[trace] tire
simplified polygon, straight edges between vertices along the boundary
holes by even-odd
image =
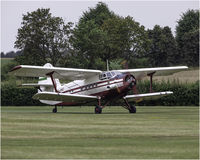
[[[53,108],[52,112],[55,113],[57,113],[57,109],[55,108]]]
[[[101,107],[97,105],[95,108],[95,114],[101,114],[102,112],[102,108]]]
[[[136,113],[136,107],[135,106],[131,104],[130,106],[129,113]]]

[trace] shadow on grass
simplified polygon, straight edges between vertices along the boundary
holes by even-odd
[[[100,115],[104,114],[102,115],[107,114],[105,115],[114,114],[128,114],[130,113],[122,112],[105,112],[100,114],[96,114],[93,112],[58,112],[55,114],[88,114],[92,115],[92,114],[96,115]],[[53,113],[52,112],[52,114],[53,114]]]

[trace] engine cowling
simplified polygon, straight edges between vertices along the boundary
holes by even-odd
[[[124,80],[125,85],[127,85],[128,89],[132,89],[136,84],[136,80],[134,76],[132,75],[126,75],[125,79]]]

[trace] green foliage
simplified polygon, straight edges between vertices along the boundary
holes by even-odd
[[[172,83],[169,83],[164,82],[160,83],[153,83],[153,90],[154,92],[167,91],[172,91],[175,93],[167,96],[157,100],[149,101],[143,101],[138,103],[138,105],[152,105],[159,106],[157,105],[170,106],[175,106],[173,105],[180,106],[187,106],[185,105],[192,106],[198,106],[199,104],[199,82],[192,84],[180,84],[176,82]],[[42,105],[39,101],[33,100],[32,97],[36,92],[37,94],[37,89],[29,88],[21,88],[17,87],[13,80],[13,83],[6,83],[1,86],[1,104],[4,106],[11,105],[15,106],[15,105],[19,106],[19,105],[23,106],[34,105]],[[137,88],[139,93],[149,93],[149,81],[145,81],[137,84]],[[113,103],[113,105],[119,105],[118,101]],[[94,105],[96,104],[91,104]]]
[[[147,34],[144,28],[144,26],[142,26],[132,18],[133,17],[128,16],[124,18],[122,17],[116,16],[114,17],[109,19],[105,21],[102,27],[104,31],[106,34],[106,38],[105,40],[106,42],[104,47],[105,49],[104,57],[101,58],[103,59],[124,58],[129,62],[130,62],[130,58],[134,58],[138,56],[140,56],[140,57],[146,53],[148,49],[149,43]]]
[[[191,66],[198,66],[199,64],[199,10],[188,10],[187,12],[182,14],[181,18],[179,19],[178,24],[176,27],[176,39],[178,44],[179,52],[179,59],[181,59],[181,62]]]
[[[146,52],[148,45],[148,38],[143,26],[142,26],[131,17],[129,16],[124,18],[116,15],[108,9],[107,5],[103,3],[98,3],[94,9],[90,9],[89,11],[84,13],[80,20],[78,24],[74,29],[73,34],[70,41],[73,47],[74,51],[72,55],[74,60],[75,56],[77,62],[84,63],[84,68],[89,68],[98,69],[99,64],[106,64],[106,60],[112,60],[122,58],[124,58],[128,60],[135,55],[140,55]],[[101,67],[102,68],[106,69],[106,65]],[[95,59],[98,58],[97,62]],[[72,57],[68,57],[69,59]]]
[[[123,59],[115,59],[111,61],[109,61],[110,65],[109,63],[110,70],[116,70],[124,68],[123,67]]]
[[[1,81],[6,81],[7,79],[7,81],[11,79],[17,80],[15,79],[17,78],[13,76],[9,76],[8,73],[12,68],[20,64],[14,60],[10,61],[11,60],[7,61],[7,63],[4,62],[4,63],[1,68]]]
[[[1,62],[0,68],[1,66],[1,68],[6,65],[12,61],[13,61],[13,58],[0,58]]]
[[[163,81],[162,83],[153,83],[153,92],[169,91],[173,91],[173,95],[169,95],[157,100],[139,102],[139,105],[155,105],[174,106],[172,105],[181,106],[188,105],[188,106],[192,105],[199,106],[199,82],[194,83],[190,84],[179,84],[179,83],[175,81],[172,83],[167,83]],[[143,81],[137,84],[139,85],[137,86],[139,93],[149,93],[149,89],[150,83],[149,81]]]
[[[37,10],[30,13],[29,12],[25,15],[23,15],[22,27],[18,29],[18,33],[16,42],[15,43],[15,47],[24,51],[22,55],[17,57],[16,59],[19,63],[23,64],[36,65],[42,65],[48,62],[52,63],[54,66],[60,58],[61,59],[64,52],[69,46],[68,39],[69,41],[69,35],[71,31],[71,23],[65,24],[62,18],[52,16],[50,12],[50,9],[37,9]]]
[[[37,101],[32,99],[32,96],[37,93],[37,89],[29,88],[21,88],[16,86],[16,84],[13,84],[7,83],[2,85],[1,86],[1,105],[4,106],[26,106],[41,105],[45,105]]]
[[[174,38],[170,28],[168,27],[161,28],[159,25],[157,25],[152,29],[154,30],[148,30],[149,39],[151,40],[151,44],[149,54],[148,52],[147,56],[149,59],[150,64],[154,67],[163,66],[168,66],[172,64],[177,64],[178,56],[177,51],[177,47],[176,43],[175,38]]]
[[[110,18],[115,16],[115,14],[111,11],[110,11],[108,7],[105,3],[101,2],[99,2],[96,6],[96,7],[88,9],[90,10],[85,12],[84,12],[82,17],[80,18],[79,25],[89,21],[92,20],[94,20],[94,23],[98,25],[98,26],[102,26],[105,20],[106,20]]]

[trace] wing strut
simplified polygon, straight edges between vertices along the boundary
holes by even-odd
[[[50,76],[51,79],[55,90],[55,92],[59,93],[59,91],[57,89],[55,79],[53,77],[54,71],[49,73],[48,73],[45,75]]]
[[[157,72],[155,71],[151,73],[149,73],[146,75],[150,77],[150,93],[152,93],[152,85],[153,75]]]

